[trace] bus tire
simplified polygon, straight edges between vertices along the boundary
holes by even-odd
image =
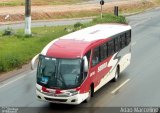
[[[112,81],[115,82],[117,82],[119,77],[120,72],[119,69],[119,65],[116,69],[115,76]]]
[[[85,103],[88,103],[90,101],[93,94],[92,95],[93,90],[91,86],[89,92],[89,95],[85,101]]]

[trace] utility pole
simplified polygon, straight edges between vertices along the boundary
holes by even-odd
[[[103,16],[103,8],[101,4],[101,20]]]
[[[25,35],[31,35],[31,0],[25,0]]]

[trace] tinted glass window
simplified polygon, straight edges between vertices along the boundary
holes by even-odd
[[[127,45],[126,44],[125,34],[122,34],[121,37],[121,48],[123,48]]]
[[[126,34],[126,45],[128,45],[131,41],[131,31],[128,31]]]
[[[107,44],[106,43],[100,46],[100,59],[101,57],[100,61],[103,61],[106,57],[107,59]]]
[[[48,88],[52,88],[67,89],[75,88],[79,86],[82,82],[82,74],[80,73],[81,59],[61,59],[51,58],[40,55],[39,60],[39,62],[37,72],[37,83],[44,86]]]
[[[100,54],[99,47],[95,48],[93,51],[92,62],[92,66],[94,66],[100,62]]]
[[[114,40],[112,40],[108,42],[108,56],[115,54],[114,53]]]
[[[120,49],[120,37],[116,37],[114,40],[115,48],[115,52],[119,51]]]

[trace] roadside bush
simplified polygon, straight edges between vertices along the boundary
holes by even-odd
[[[102,20],[101,17],[99,17],[92,20],[94,21],[91,21],[95,24],[100,23],[119,23],[126,24],[127,22],[124,16],[116,16],[112,14],[104,14]]]
[[[74,23],[74,28],[77,29],[81,29],[83,26],[83,24],[79,22],[78,21],[75,25]]]
[[[0,63],[0,72],[3,72],[8,71],[14,67],[14,68],[19,67],[21,66],[22,62],[20,61],[20,57],[19,59],[16,55],[10,55],[12,54],[8,55],[4,56],[6,57],[1,58]]]
[[[14,30],[10,28],[7,28],[7,30],[6,28],[2,34],[4,36],[10,36],[14,34]]]

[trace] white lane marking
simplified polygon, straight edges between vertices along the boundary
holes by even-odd
[[[136,44],[136,42],[134,42],[130,45],[133,46],[137,45]]]
[[[24,74],[24,75],[17,78],[11,81],[9,81],[9,82],[4,84],[0,86],[0,89],[15,82],[23,78],[28,75],[28,74],[32,72],[32,71],[27,74]]]
[[[131,80],[129,79],[128,79],[119,86],[110,93],[114,94],[116,92],[123,86],[128,82]]]

